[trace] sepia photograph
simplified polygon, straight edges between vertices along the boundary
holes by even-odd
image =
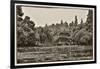
[[[14,26],[14,56],[14,63],[16,66],[27,65],[36,65],[49,64],[64,63],[68,64],[71,63],[93,62],[91,61],[95,62],[95,55],[96,37],[95,32],[96,34],[95,27],[96,27],[95,24],[96,21],[95,16],[95,6],[87,6],[85,5],[81,6],[76,5],[72,5],[66,4],[66,6],[62,4],[58,4],[54,5],[54,3],[40,3],[36,2],[30,3],[20,3],[16,2],[18,3],[14,3]]]

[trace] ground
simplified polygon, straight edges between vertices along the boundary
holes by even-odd
[[[17,63],[34,63],[43,62],[47,62],[62,61],[68,61],[83,60],[89,60],[93,59],[93,55],[92,51],[93,53],[92,46],[86,46],[72,45],[66,46],[68,45],[63,45],[61,46],[47,46],[43,47],[45,46],[37,47],[39,46],[31,47],[18,47],[17,50]]]

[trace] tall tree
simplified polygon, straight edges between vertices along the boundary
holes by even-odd
[[[78,24],[78,20],[76,15],[75,17],[75,26],[79,25]]]
[[[89,10],[87,16],[87,18],[86,23],[91,24],[93,24],[93,10]]]
[[[45,24],[45,28],[49,27],[47,26],[49,25]]]
[[[61,24],[63,24],[63,20],[61,20]]]
[[[83,19],[81,19],[80,25],[80,29],[84,28],[83,27]]]
[[[23,14],[22,7],[21,6],[17,6],[16,9],[16,13],[17,17],[16,15],[17,21],[16,20],[17,28],[17,45],[20,46],[25,46],[29,44],[32,44],[30,45],[35,44],[34,40],[35,42],[34,38],[35,39],[34,33],[34,29],[35,23],[32,21],[31,21],[29,16],[25,16],[24,20],[22,17],[24,13]]]
[[[89,10],[87,15],[86,26],[88,31],[91,32],[93,31],[93,10]]]

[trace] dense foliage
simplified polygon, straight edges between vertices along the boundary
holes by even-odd
[[[62,19],[60,23],[53,24],[48,26],[47,24],[43,27],[39,26],[41,27],[35,27],[35,22],[31,20],[29,16],[25,16],[25,18],[22,17],[24,14],[22,10],[21,6],[17,6],[16,9],[16,14],[17,22],[16,20],[17,25],[16,23],[17,27],[17,45],[20,46],[46,46],[61,45],[92,45],[93,41],[92,43],[93,39],[92,40],[93,36],[92,38],[93,34],[93,11],[91,10],[88,11],[87,18],[86,22],[83,22],[82,18],[80,23],[78,23],[77,15],[76,17],[75,15],[75,21],[70,22],[72,23],[67,23],[67,21],[64,22]]]

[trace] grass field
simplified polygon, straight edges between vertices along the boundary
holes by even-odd
[[[80,46],[76,45],[68,46],[63,45],[61,46],[50,46],[52,47],[48,46],[50,47],[44,46],[46,47],[42,46],[44,47],[18,47],[17,50],[17,63],[31,63],[46,62],[61,61],[67,61],[82,60],[91,60],[93,57],[93,53],[92,46]]]

